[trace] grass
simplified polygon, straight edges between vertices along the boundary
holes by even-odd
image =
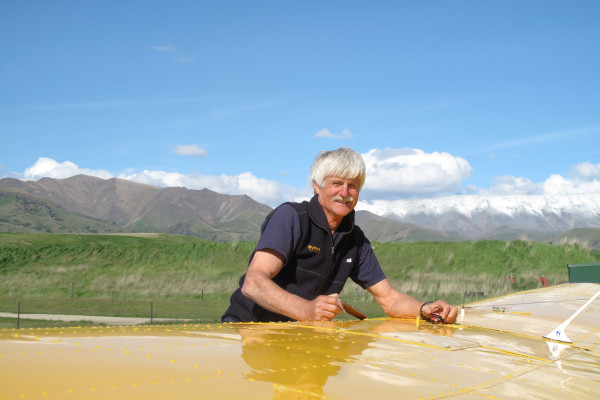
[[[233,291],[237,284],[231,277],[241,275],[245,268],[246,261],[254,246],[250,242],[234,243],[216,243],[185,236],[161,235],[138,236],[132,235],[64,235],[36,234],[10,235],[0,234],[0,273],[4,278],[0,286],[0,296],[34,296],[63,297],[73,292],[73,296],[97,299],[156,299],[169,297],[191,299]]]
[[[394,286],[401,291],[422,299],[444,298],[455,304],[459,304],[472,300],[464,296],[464,292],[484,292],[486,297],[500,296],[512,292],[536,288],[542,285],[540,277],[544,275],[549,285],[568,282],[567,264],[595,262],[600,259],[599,255],[590,251],[588,246],[577,243],[554,245],[530,241],[519,240],[514,241],[443,242],[433,243],[428,242],[412,243],[376,243],[375,249],[383,269]],[[510,276],[514,278],[514,284],[509,281]]]
[[[16,312],[20,303],[21,313],[40,313],[149,317],[151,312],[155,318],[177,318],[208,322],[217,321],[229,304],[229,296],[237,286],[240,276],[245,272],[249,256],[256,244],[252,242],[227,243],[203,241],[194,237],[156,234],[144,235],[0,234],[0,311]],[[424,300],[443,298],[456,305],[475,300],[464,292],[484,292],[477,299],[540,287],[540,276],[544,275],[550,285],[568,282],[566,264],[599,262],[600,255],[591,251],[586,245],[573,242],[556,245],[527,241],[483,241],[473,242],[374,243],[375,251],[385,273],[396,289]],[[349,281],[342,293],[342,297],[372,317],[383,316],[382,311],[366,291]],[[516,283],[508,282],[511,275]]]

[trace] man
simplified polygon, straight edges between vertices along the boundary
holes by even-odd
[[[435,313],[445,322],[451,323],[456,320],[457,308],[440,299],[433,303],[421,301],[395,290],[385,276],[369,242],[360,228],[354,225],[354,209],[358,201],[359,193],[364,183],[366,167],[360,154],[348,148],[341,148],[336,150],[319,153],[311,169],[311,178],[315,194],[311,200],[300,203],[284,203],[273,211],[266,219],[261,228],[261,237],[251,258],[247,272],[240,280],[240,286],[231,297],[231,305],[222,317],[223,322],[280,321],[304,321],[331,320],[342,311],[337,298],[348,277],[370,292],[389,317],[422,317],[428,319]]]

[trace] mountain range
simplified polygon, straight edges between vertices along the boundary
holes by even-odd
[[[99,220],[109,224],[111,228],[110,232],[153,232],[188,235],[216,241],[228,241],[257,240],[260,225],[272,208],[255,201],[244,195],[234,196],[222,195],[207,189],[193,190],[177,187],[164,188],[132,182],[115,178],[109,180],[83,175],[79,175],[64,179],[43,178],[38,181],[22,181],[10,178],[0,179],[0,193],[3,199],[0,204],[0,225],[2,231],[18,232],[24,221],[32,218],[31,203],[39,203],[35,209],[39,210],[51,204],[56,205],[51,213],[58,214],[69,213],[78,215],[81,219],[78,226],[88,223],[86,219]],[[42,223],[41,216],[37,214],[36,223],[41,227],[40,231],[63,231],[82,232],[75,227],[62,226],[54,230]],[[14,212],[9,218],[6,211],[9,207]],[[56,218],[50,218],[53,224],[59,223]],[[104,231],[99,227],[95,227],[95,232]]]
[[[457,233],[471,239],[492,238],[502,239],[513,236],[527,236],[531,238],[551,237],[559,233],[578,228],[600,228],[600,194],[588,194],[525,195],[481,196],[474,195],[462,196],[452,196],[427,199],[361,202],[360,208],[384,217],[430,229]]]
[[[258,240],[260,225],[272,208],[257,202],[245,195],[223,195],[207,189],[193,190],[180,187],[160,187],[137,183],[117,178],[105,179],[83,175],[79,175],[64,179],[43,178],[38,181],[23,181],[11,178],[0,179],[0,232],[78,232],[82,233],[121,232],[155,232],[196,236],[207,240],[222,241]],[[600,196],[588,194],[576,195],[534,196],[455,196],[435,199],[361,202],[357,208],[356,221],[372,241],[446,241],[492,239],[510,240],[522,238],[551,241],[555,237],[565,240],[583,235],[586,241],[600,242]]]

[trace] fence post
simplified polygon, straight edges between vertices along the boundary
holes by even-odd
[[[17,325],[17,329],[20,329],[20,302],[18,302],[18,312]]]
[[[70,298],[73,298],[73,289],[74,285],[73,282],[71,282],[70,287]]]
[[[151,313],[150,324],[153,325],[153,302],[151,302]]]

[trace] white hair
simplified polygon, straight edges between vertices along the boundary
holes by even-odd
[[[323,151],[318,154],[310,170],[310,177],[312,181],[322,188],[324,187],[324,181],[326,177],[332,176],[347,179],[356,179],[360,180],[359,191],[365,183],[366,167],[363,159],[360,154],[349,148],[338,148],[340,149],[329,151]]]

